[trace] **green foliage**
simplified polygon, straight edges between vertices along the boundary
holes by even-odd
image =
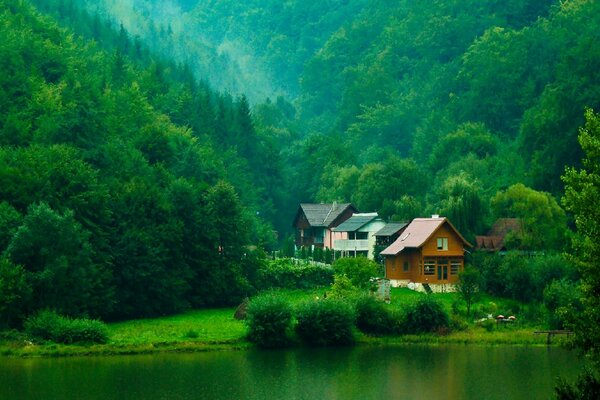
[[[447,178],[442,184],[438,191],[439,203],[437,207],[441,214],[447,217],[461,234],[468,240],[472,241],[477,233],[481,231],[482,225],[487,213],[486,205],[480,192],[478,182],[472,179],[465,173],[461,173],[460,175]]]
[[[248,327],[248,339],[261,347],[280,347],[289,343],[289,337],[292,321],[292,309],[290,304],[280,296],[273,293],[267,293],[254,298],[248,303],[247,314],[245,322]]]
[[[11,327],[18,324],[22,319],[31,298],[31,286],[27,279],[26,272],[21,266],[12,264],[9,260],[0,257],[0,327]]]
[[[72,319],[61,315],[53,311],[43,310],[32,316],[25,321],[25,329],[26,333],[36,339],[49,340],[58,343],[70,344],[75,343],[105,343],[108,339],[107,327],[104,323],[98,320],[82,319]]]
[[[598,262],[600,255],[600,247],[597,240],[600,229],[600,211],[597,200],[600,194],[600,117],[591,110],[586,110],[586,125],[580,130],[579,141],[585,154],[583,161],[583,167],[580,171],[573,168],[568,168],[563,177],[565,184],[565,196],[563,200],[566,208],[574,215],[578,233],[575,250],[572,255],[577,262],[581,276],[583,293],[582,303],[584,311],[577,315],[574,327],[577,345],[596,362],[600,362],[600,334],[597,328],[600,317],[600,300],[598,296],[600,288],[600,268]]]
[[[518,253],[510,253],[505,256],[500,268],[500,276],[503,276],[505,281],[504,291],[504,295],[522,302],[529,302],[535,299],[536,295],[535,288],[536,288],[535,281],[534,272],[531,266],[531,259],[524,256]]]
[[[565,248],[567,244],[567,233],[565,213],[554,198],[549,193],[539,192],[529,188],[521,184],[515,184],[503,192],[497,192],[491,203],[496,217],[520,218],[521,224],[521,230],[513,233],[511,240],[514,248],[528,250],[560,250]]]
[[[112,308],[111,294],[107,286],[110,276],[108,271],[102,268],[94,262],[89,233],[75,220],[73,212],[68,211],[63,215],[53,210],[45,203],[30,206],[21,226],[13,237],[5,253],[9,260],[22,266],[28,272],[27,278],[32,288],[32,309],[37,310],[47,307],[51,307],[62,313],[77,315],[88,313],[94,315],[103,315]]]
[[[545,287],[543,294],[543,302],[547,310],[547,322],[551,329],[564,329],[572,326],[578,315],[582,312],[581,291],[577,285],[567,280],[555,280]]]
[[[590,369],[585,369],[579,376],[576,382],[570,383],[563,378],[559,378],[555,388],[555,398],[558,400],[593,400],[600,397],[600,380],[594,372]]]
[[[40,16],[27,2],[0,2],[0,54],[3,60],[0,77],[0,228],[0,251],[11,263],[22,265],[32,293],[30,299],[14,306],[34,312],[47,306],[71,316],[86,315],[119,318],[161,315],[186,309],[190,306],[231,304],[252,291],[250,282],[258,264],[244,254],[250,242],[266,246],[274,230],[262,217],[274,220],[280,196],[278,153],[267,138],[258,138],[247,99],[215,94],[203,83],[196,82],[190,70],[149,55],[147,49],[129,38],[125,29],[111,32],[110,21],[84,13],[83,4],[67,1],[36,2],[44,11],[57,15],[63,23],[71,24],[84,37],[97,39],[92,45],[71,31],[58,27],[54,19]]]
[[[471,266],[467,266],[463,271],[459,273],[459,280],[456,286],[457,291],[465,302],[467,307],[467,316],[469,316],[473,302],[477,300],[477,297],[479,293],[481,277],[479,270]]]
[[[362,256],[357,257],[349,257],[339,258],[334,262],[333,267],[336,275],[346,275],[350,280],[353,285],[359,288],[368,288],[370,285],[370,278],[378,276],[381,274],[380,267],[377,263]]]
[[[308,263],[295,263],[289,259],[276,259],[278,260],[268,261],[257,271],[257,280],[255,284],[258,289],[278,288],[297,289],[308,289],[330,285],[333,280],[333,268],[321,265]]]
[[[430,296],[427,296],[420,299],[406,308],[403,320],[400,327],[401,332],[406,333],[412,333],[442,332],[448,329],[450,323],[449,316],[441,304]]]
[[[297,322],[296,331],[301,340],[309,345],[318,346],[347,345],[353,343],[354,339],[353,330],[355,315],[354,311],[348,303],[342,300],[328,299],[323,300],[309,301],[298,306],[296,313]]]
[[[346,299],[346,300],[355,298],[359,294],[359,290],[345,274],[334,274],[334,281],[331,286],[330,297],[337,299]]]
[[[357,301],[355,306],[356,314],[356,326],[363,332],[369,334],[388,334],[393,332],[397,325],[397,321],[386,304],[372,296],[362,296]]]

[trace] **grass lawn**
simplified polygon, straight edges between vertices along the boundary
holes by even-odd
[[[245,340],[246,328],[244,323],[233,318],[235,308],[222,308],[189,311],[178,315],[156,318],[134,320],[108,324],[109,343],[101,345],[86,345],[31,344],[23,335],[16,334],[12,337],[0,338],[0,355],[19,356],[48,356],[95,355],[150,353],[164,351],[199,351],[247,348],[253,346]],[[371,345],[403,345],[415,343],[436,344],[452,343],[502,345],[544,345],[547,338],[543,335],[534,335],[533,331],[540,328],[539,323],[521,321],[517,313],[518,322],[512,325],[494,324],[490,331],[474,323],[472,317],[466,330],[452,332],[447,335],[438,335],[432,334],[373,337],[357,333],[357,343]],[[515,306],[514,301],[483,296],[474,307],[480,315],[485,310],[494,309],[499,313],[506,313]],[[400,309],[426,295],[406,289],[393,288],[391,292],[391,301],[390,308]],[[324,296],[324,289],[313,290],[275,290],[279,294],[294,304]],[[460,296],[455,293],[434,294],[450,314],[453,304]]]

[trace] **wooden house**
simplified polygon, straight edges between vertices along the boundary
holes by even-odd
[[[296,231],[295,238],[295,242],[296,246],[300,247],[304,246],[309,247],[333,248],[333,229],[351,217],[353,213],[358,211],[352,204],[348,203],[317,204],[309,203],[301,203],[294,219],[293,225]]]
[[[343,257],[353,256],[354,257],[362,255],[370,259],[374,259],[375,234],[386,225],[384,221],[376,213],[356,213],[337,227],[333,229],[334,235],[333,250],[341,252]],[[341,234],[346,237],[337,236]]]
[[[385,257],[385,274],[394,286],[409,286],[414,283],[423,284],[455,284],[458,280],[458,274],[464,269],[464,255],[465,247],[472,247],[446,218],[435,216],[431,218],[415,218],[392,244],[382,251],[381,255]]]

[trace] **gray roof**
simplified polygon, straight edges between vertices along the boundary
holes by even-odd
[[[341,214],[349,207],[351,207],[350,203],[317,204],[311,203],[301,203],[300,206],[310,225],[314,227],[327,227]]]
[[[384,237],[388,236],[392,236],[397,233],[408,225],[408,223],[404,222],[390,222],[386,224],[386,226],[381,229],[376,233],[375,232],[375,236],[380,236]]]
[[[374,220],[379,218],[378,213],[369,213],[367,214],[354,214],[348,219],[335,228],[334,227],[333,231],[338,232],[353,232],[358,230],[370,222]]]

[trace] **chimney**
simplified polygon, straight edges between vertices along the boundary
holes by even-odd
[[[430,217],[433,219],[436,219],[440,217],[438,214],[434,214]]]

